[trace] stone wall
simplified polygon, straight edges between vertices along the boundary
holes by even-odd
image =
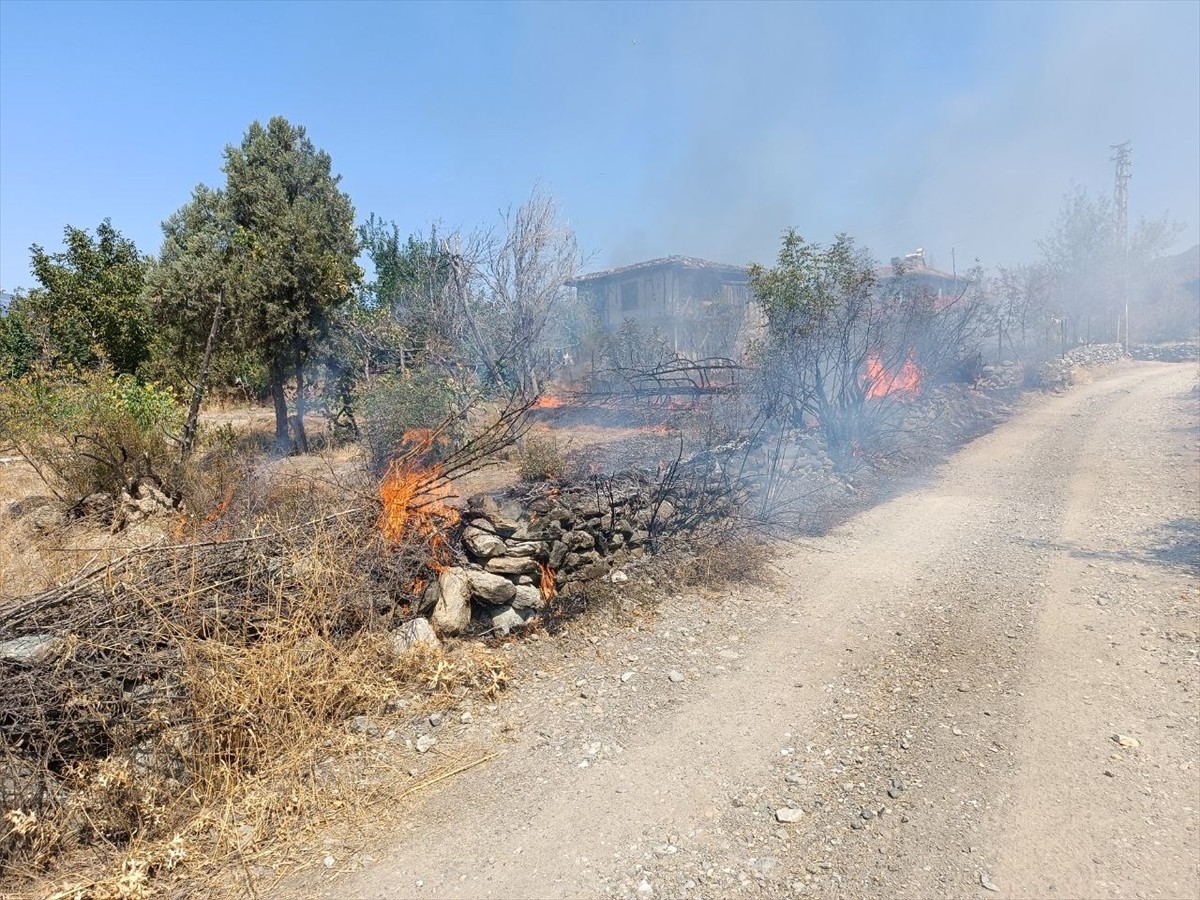
[[[1188,362],[1200,360],[1200,341],[1193,340],[1159,344],[1136,344],[1131,346],[1130,354],[1134,359],[1143,360],[1177,362]]]
[[[637,470],[576,485],[539,485],[498,495],[478,495],[469,499],[461,530],[461,564],[444,569],[436,582],[427,589],[424,606],[433,608],[431,620],[442,634],[460,633],[473,625],[504,633],[533,621],[555,595],[577,593],[583,583],[607,578],[617,583],[626,579],[622,567],[644,555],[655,539],[690,524],[700,512],[718,516],[723,506],[732,506],[733,498],[718,480],[677,479],[674,484]]]

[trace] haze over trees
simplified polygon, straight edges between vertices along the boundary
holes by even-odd
[[[552,195],[538,188],[489,227],[463,233],[435,225],[413,232],[372,213],[360,225],[331,159],[299,126],[278,117],[250,126],[240,141],[224,148],[223,184],[197,186],[189,199],[165,220],[157,258],[145,256],[107,220],[93,232],[68,225],[62,252],[30,248],[37,288],[15,298],[0,317],[0,369],[11,379],[99,371],[169,386],[187,411],[175,448],[182,458],[195,446],[200,409],[209,391],[271,402],[277,452],[307,451],[306,413],[317,409],[335,434],[357,440],[363,422],[424,423],[485,395],[535,398],[580,341],[593,340],[596,360],[623,356],[620,344],[647,340],[625,327],[603,336],[569,286],[583,264],[575,234]],[[998,358],[1035,360],[1080,342],[1190,336],[1196,329],[1196,296],[1178,265],[1160,259],[1179,229],[1165,217],[1137,222],[1126,244],[1117,235],[1111,200],[1075,186],[1041,242],[1039,259],[986,272],[978,267],[963,275],[961,295],[947,306],[878,276],[875,262],[846,234],[824,249],[788,231],[774,267],[751,266],[750,277],[764,323],[746,363],[762,384],[770,384],[769,409],[794,422],[818,421],[839,451],[850,454],[859,442],[872,365],[894,374],[917,352],[928,369],[957,365],[977,347]]]
[[[1025,276],[1026,287],[1038,284],[1061,322],[1063,341],[1072,344],[1102,340],[1118,340],[1128,292],[1145,284],[1150,264],[1165,251],[1181,228],[1166,217],[1140,220],[1129,236],[1127,247],[1116,226],[1112,200],[1103,195],[1091,195],[1085,187],[1075,186],[1065,195],[1059,214],[1046,236],[1039,243],[1042,256],[1043,273],[1032,281]]]

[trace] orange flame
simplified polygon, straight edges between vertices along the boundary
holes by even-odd
[[[431,552],[430,566],[439,572],[451,561],[451,549],[445,538],[445,530],[458,522],[460,513],[445,502],[450,495],[449,485],[444,481],[442,467],[436,463],[426,463],[426,459],[436,444],[445,441],[430,429],[414,429],[404,434],[401,443],[404,450],[393,459],[380,485],[382,508],[379,525],[386,541],[395,544],[414,538],[427,541]]]
[[[898,373],[889,373],[878,356],[874,354],[868,355],[865,389],[867,398],[878,399],[894,394],[907,397],[916,396],[920,390],[920,372],[910,351],[906,360]]]
[[[539,587],[544,600],[548,603],[556,597],[557,593],[555,585],[555,575],[552,569],[547,565],[539,562],[538,565],[541,575]]]
[[[538,409],[555,409],[563,407],[567,405],[566,401],[559,397],[548,394],[542,394],[537,398],[533,404],[533,408]]]

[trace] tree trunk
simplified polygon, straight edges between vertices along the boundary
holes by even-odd
[[[295,402],[296,414],[293,421],[295,441],[295,445],[298,452],[306,454],[308,450],[307,436],[304,425],[305,403],[304,397],[305,387],[302,355],[298,341],[294,346],[295,360],[295,373],[297,389]]]
[[[275,433],[276,448],[278,452],[285,454],[289,452],[291,448],[286,397],[284,391],[284,377],[282,367],[274,359],[269,366],[270,387],[274,406],[276,424]]]
[[[198,416],[206,388],[212,356],[220,328],[220,324],[223,311],[223,293],[219,292],[205,349],[180,443],[180,457],[183,461],[189,456],[192,450],[198,426]]]

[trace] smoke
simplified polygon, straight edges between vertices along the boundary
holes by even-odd
[[[947,270],[953,250],[960,266],[979,256],[987,265],[1031,259],[1072,182],[1103,194],[1112,191],[1111,144],[1132,139],[1134,154],[1131,218],[1169,213],[1185,224],[1177,249],[1200,240],[1200,4],[1105,3],[1060,5],[805,7],[789,5],[690,8],[647,52],[661,56],[683,90],[671,114],[677,128],[672,148],[660,166],[646,170],[626,226],[606,222],[613,265],[676,252],[732,262],[772,259],[781,230],[790,224],[820,242],[847,230],[882,260],[922,245]]]
[[[160,223],[198,181],[219,179],[220,148],[254,119],[282,112],[301,122],[331,155],[361,215],[374,211],[409,231],[438,218],[468,231],[541,184],[560,198],[596,268],[678,253],[734,263],[771,260],[788,225],[821,243],[846,230],[882,260],[922,246],[945,269],[953,249],[959,262],[1009,263],[1031,258],[1072,181],[1104,194],[1111,190],[1110,144],[1132,140],[1131,220],[1168,211],[1187,224],[1176,249],[1200,242],[1200,5],[1196,3],[745,3],[733,4],[505,4],[480,13],[463,5],[380,8],[310,5],[288,21],[284,41],[273,18],[178,6],[147,17],[130,7],[64,18],[32,5],[5,13],[0,287],[28,283],[28,246],[36,241],[52,250],[63,225],[92,226],[106,215],[145,252],[156,250]],[[113,73],[117,92],[153,88],[146,104],[116,104],[99,118],[89,94],[77,91],[110,29],[126,52]],[[206,60],[254,57],[263,77],[217,67],[198,81],[176,65],[182,33],[203,35]],[[371,66],[346,65],[347,53]]]

